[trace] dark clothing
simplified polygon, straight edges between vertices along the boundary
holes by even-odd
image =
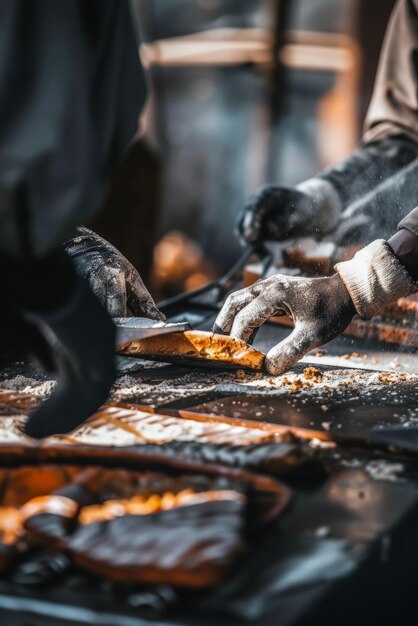
[[[21,257],[46,254],[71,235],[75,227],[91,215],[113,168],[137,130],[138,117],[146,95],[145,79],[139,61],[136,37],[127,0],[3,0],[0,4],[0,253]]]

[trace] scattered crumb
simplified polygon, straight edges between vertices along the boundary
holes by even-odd
[[[298,392],[304,385],[302,381],[299,379],[295,379],[293,383],[292,382],[289,389],[290,393],[294,394]]]
[[[347,353],[342,355],[341,354],[340,358],[345,360],[356,359],[360,359],[367,360],[369,356],[365,353],[361,355],[358,352],[354,351],[350,354]],[[371,360],[373,363],[377,363],[377,361],[374,356]]]
[[[240,380],[244,380],[246,376],[246,372],[242,369],[238,369],[235,373],[235,377]]]
[[[323,404],[321,406],[321,410],[324,412],[328,412],[330,409],[331,408],[327,405]]]
[[[329,421],[327,422],[322,422],[321,424],[324,429],[324,430],[329,431],[331,429],[332,423],[333,422]]]
[[[311,380],[314,382],[319,382],[321,381],[323,376],[321,371],[317,368],[313,367],[307,367],[309,368],[305,368],[303,373],[306,379]]]
[[[384,384],[390,384],[404,381],[407,377],[406,373],[401,371],[402,372],[391,373],[393,372],[382,372],[378,373],[378,381]]]

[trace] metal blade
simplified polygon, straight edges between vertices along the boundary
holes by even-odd
[[[140,317],[131,317],[127,318],[114,318],[114,322],[116,326],[116,339],[115,343],[116,347],[132,341],[139,340],[149,337],[159,335],[175,332],[190,330],[190,325],[188,322],[170,323],[162,322]]]

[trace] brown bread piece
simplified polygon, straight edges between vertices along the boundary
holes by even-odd
[[[176,332],[147,338],[122,345],[116,350],[119,354],[144,358],[149,358],[166,361],[204,362],[221,364],[226,366],[243,367],[254,370],[262,370],[266,355],[240,340],[231,337],[203,331],[193,331]]]

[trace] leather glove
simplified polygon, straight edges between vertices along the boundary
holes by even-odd
[[[157,320],[164,320],[165,316],[159,311],[137,271],[129,261],[111,244],[92,231],[84,227],[78,227],[77,236],[65,243],[63,248],[72,259],[79,274],[86,279],[95,295],[107,310],[111,317],[126,317],[129,309],[135,316],[142,316]]]
[[[238,217],[236,227],[236,233],[243,245],[252,244],[258,244],[264,241],[279,241],[289,237],[295,238],[308,235],[319,238],[333,229],[337,223],[340,212],[340,206],[338,197],[332,186],[328,182],[318,179],[311,179],[294,188],[268,186],[264,187],[251,198]]]
[[[230,295],[224,305],[216,320],[214,328],[234,337],[247,341],[256,329],[272,316],[279,315],[287,315],[293,319],[294,329],[288,337],[270,350],[266,357],[266,368],[272,374],[280,374],[292,366],[310,350],[329,341],[341,333],[348,325],[356,312],[348,292],[338,275],[324,278],[308,278],[290,277],[278,274]]]

